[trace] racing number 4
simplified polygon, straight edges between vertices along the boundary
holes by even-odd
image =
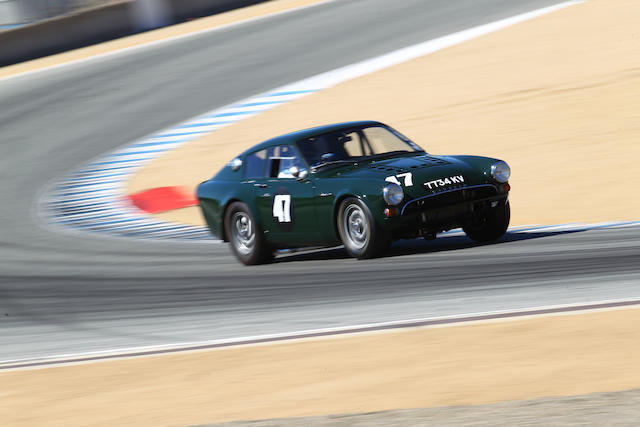
[[[291,196],[287,194],[283,195],[275,195],[273,205],[273,217],[277,218],[278,222],[291,222]]]

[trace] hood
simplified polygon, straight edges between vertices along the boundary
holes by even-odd
[[[487,182],[485,167],[477,167],[485,163],[490,164],[492,159],[472,156],[462,156],[458,157],[446,156],[436,156],[424,154],[413,156],[408,156],[377,160],[343,168],[328,171],[334,177],[364,179],[372,180],[379,179],[382,184],[385,180],[399,183],[410,197],[418,197],[445,189],[479,184]]]
[[[418,155],[420,156],[394,158],[390,159],[385,159],[371,162],[368,166],[371,169],[388,173],[405,173],[432,167],[440,167],[452,164],[452,162],[440,157],[425,155]]]

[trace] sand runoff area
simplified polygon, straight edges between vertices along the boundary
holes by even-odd
[[[239,152],[261,141],[285,132],[332,122],[367,119],[381,120],[395,127],[434,154],[474,154],[504,158],[512,167],[512,225],[551,224],[582,221],[635,220],[640,219],[640,198],[634,197],[635,185],[640,178],[640,2],[634,0],[591,0],[430,55],[357,79],[277,108],[210,134],[186,145],[149,164],[131,180],[127,192],[134,193],[156,187],[179,185],[194,189],[198,183],[210,177]],[[197,206],[160,214],[161,219],[197,224],[203,223]]]
[[[3,426],[45,425],[50,427],[93,426],[185,426],[222,421],[348,413],[452,405],[468,405],[543,397],[563,396],[629,389],[640,386],[640,371],[637,366],[640,355],[640,308],[585,314],[534,318],[440,328],[429,328],[190,353],[25,371],[0,373],[0,414]]]

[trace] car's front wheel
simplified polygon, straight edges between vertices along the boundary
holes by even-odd
[[[378,227],[371,213],[366,205],[358,199],[350,197],[344,200],[341,204],[338,212],[337,223],[339,234],[346,250],[352,256],[361,259],[376,257],[380,255],[388,249],[390,244],[390,239],[388,235]]]
[[[252,265],[264,263],[273,259],[273,251],[265,240],[263,235],[252,215],[250,209],[246,204],[239,202],[234,202],[228,208],[225,215],[225,232],[231,246],[232,251],[238,260],[246,265]]]
[[[470,239],[479,242],[490,242],[496,240],[505,234],[509,225],[510,219],[510,207],[509,202],[494,207],[487,210],[486,214],[481,217],[474,220],[463,227],[463,230]]]

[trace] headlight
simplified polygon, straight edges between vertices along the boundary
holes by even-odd
[[[383,189],[383,197],[386,203],[393,206],[400,204],[404,197],[404,193],[402,187],[395,183],[388,183]]]
[[[504,183],[508,181],[510,177],[510,168],[506,162],[502,161],[498,161],[491,166],[491,175],[497,182]]]

